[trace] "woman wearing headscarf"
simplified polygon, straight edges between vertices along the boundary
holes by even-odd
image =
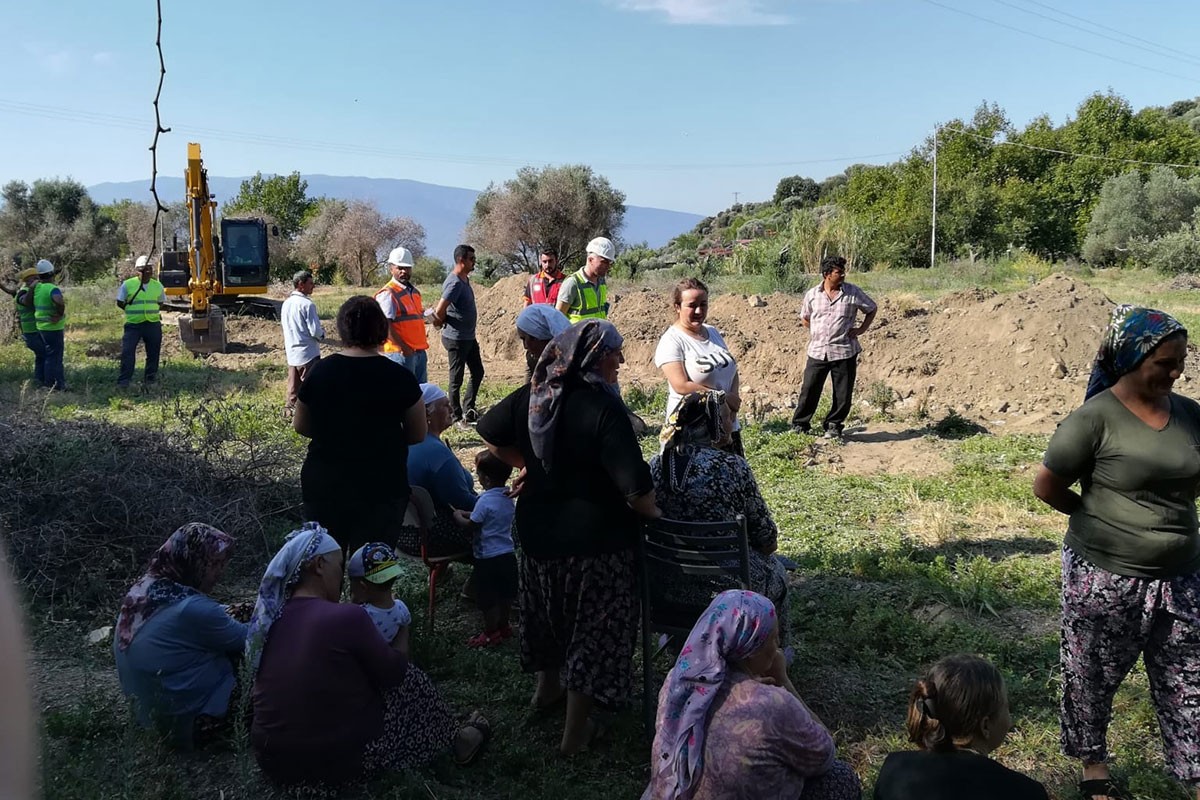
[[[778,638],[779,624],[772,602],[753,592],[731,590],[720,593],[698,619],[660,691],[655,738],[652,746],[651,780],[642,800],[856,800],[862,795],[858,778],[848,765],[835,759],[835,746],[829,731],[804,703],[790,679]]]
[[[1063,752],[1083,762],[1082,796],[1123,798],[1122,790],[1110,780],[1106,736],[1115,691],[1142,655],[1164,741],[1164,756],[1170,772],[1181,781],[1200,786],[1200,542],[1195,501],[1200,480],[1200,404],[1171,391],[1182,372],[1187,351],[1187,332],[1179,322],[1161,311],[1124,305],[1116,307],[1101,344],[1083,405],[1064,419],[1051,439],[1034,483],[1035,495],[1070,518],[1062,554],[1062,609],[1061,654],[1063,681],[1061,716]]]
[[[665,517],[682,521],[709,522],[732,520],[739,514],[745,516],[749,549],[751,589],[768,597],[778,609],[781,639],[788,640],[786,605],[787,584],[785,568],[774,555],[777,549],[777,529],[747,461],[743,457],[721,449],[729,443],[731,411],[722,391],[703,391],[685,395],[675,407],[661,433],[662,453],[649,461],[658,505]],[[663,580],[654,579],[652,590],[685,603],[704,602],[722,588],[729,588],[729,579],[718,578],[701,579],[689,575],[687,582],[672,582],[667,575]]]
[[[613,705],[628,700],[632,685],[632,663],[638,620],[634,551],[641,517],[658,516],[652,483],[624,404],[614,389],[622,359],[622,338],[607,320],[585,320],[557,336],[543,349],[530,384],[509,395],[486,414],[476,428],[491,450],[526,474],[516,509],[516,529],[521,541],[520,572],[522,621],[520,642],[522,667],[538,676],[532,706],[546,711],[566,698],[567,710],[560,751],[570,755],[585,749],[601,728],[589,715],[595,701]]]
[[[487,721],[475,713],[461,727],[429,678],[383,639],[362,606],[339,603],[344,559],[341,546],[320,526],[310,522],[290,535],[268,566],[262,580],[246,646],[246,658],[254,678],[251,741],[257,761],[269,778],[280,784],[335,784],[368,777],[384,770],[418,766],[450,748],[458,764],[469,764],[477,758],[491,733]]]
[[[470,535],[454,523],[453,511],[457,509],[472,511],[477,499],[473,478],[442,439],[442,435],[452,424],[450,401],[447,393],[434,383],[420,384],[427,422],[427,432],[422,442],[409,446],[407,460],[408,485],[422,487],[428,492],[433,503],[435,515],[430,534],[431,555],[442,555],[471,550]],[[413,533],[407,530],[399,541],[399,549],[413,555],[420,555],[420,544]]]
[[[234,543],[233,537],[204,523],[190,523],[178,528],[152,556],[144,574],[123,599],[115,626],[114,655],[122,689],[134,702],[136,716],[143,726],[155,724],[171,734],[175,745],[191,747],[197,725],[203,728],[206,721],[226,718],[236,681],[234,663],[245,645],[248,627],[230,617],[225,608],[210,596],[228,562]]]
[[[390,327],[374,298],[356,295],[346,300],[338,311],[336,326],[344,348],[333,356],[316,361],[300,389],[292,427],[310,440],[301,475],[304,517],[325,526],[348,548],[347,555],[368,541],[381,541],[395,546],[400,536],[409,493],[407,458],[409,446],[423,441],[426,430],[426,413],[418,383],[411,372],[379,353]]]

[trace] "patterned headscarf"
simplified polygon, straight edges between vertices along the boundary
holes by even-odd
[[[261,582],[255,607],[249,625],[245,654],[253,675],[257,674],[270,628],[282,613],[284,607],[301,576],[303,566],[317,556],[337,551],[342,548],[319,523],[309,522],[288,535],[284,544],[268,565]]]
[[[139,630],[156,613],[194,594],[206,594],[211,591],[228,561],[235,540],[232,536],[204,523],[192,522],[177,529],[151,557],[144,575],[130,589],[121,604],[116,625],[118,648],[126,650]]]
[[[604,320],[587,319],[571,327],[548,344],[533,372],[530,394],[529,425],[532,449],[548,472],[551,468],[557,427],[560,419],[566,391],[578,387],[617,393],[616,388],[604,380],[599,371],[600,362],[606,356],[622,347],[623,339],[612,324]]]
[[[1122,376],[1135,370],[1152,350],[1166,338],[1178,332],[1188,333],[1182,324],[1166,313],[1158,310],[1123,304],[1113,310],[1111,320],[1104,333],[1093,367],[1085,395],[1085,400],[1115,385]]]
[[[670,490],[678,492],[685,486],[687,469],[695,446],[710,446],[721,437],[723,408],[725,404],[725,393],[721,391],[692,392],[683,398],[668,417],[659,437],[662,448],[662,458],[663,474]]]
[[[644,798],[652,800],[690,800],[696,791],[703,768],[704,741],[710,708],[728,674],[729,663],[744,660],[763,646],[777,625],[776,611],[772,602],[761,594],[740,590],[731,590],[720,593],[697,621],[663,687],[653,747],[652,778]]]

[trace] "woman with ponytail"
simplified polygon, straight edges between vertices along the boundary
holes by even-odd
[[[1047,792],[1041,784],[990,759],[988,755],[1002,743],[1012,725],[1004,681],[997,668],[984,659],[967,655],[956,655],[941,659],[917,682],[911,694],[906,723],[909,738],[920,750],[889,754],[874,786],[874,800],[954,800],[968,796],[975,800],[1047,800]]]

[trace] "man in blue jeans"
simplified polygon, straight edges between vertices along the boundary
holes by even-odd
[[[473,425],[477,420],[476,398],[484,373],[484,369],[476,336],[477,311],[473,289],[468,276],[474,270],[476,259],[474,248],[462,243],[454,251],[455,268],[444,280],[442,295],[432,313],[432,324],[442,330],[442,340],[449,359],[449,391],[452,416],[455,422],[462,421]],[[470,382],[460,405],[460,394],[465,370],[470,370]]]
[[[166,299],[163,284],[153,277],[154,267],[147,256],[139,256],[136,262],[137,275],[122,282],[116,296],[116,305],[125,311],[125,322],[120,363],[120,370],[117,382],[119,387],[129,387],[135,368],[137,347],[139,342],[145,342],[146,360],[144,372],[144,383],[149,384],[155,382],[159,366],[162,336],[160,311]]]
[[[64,361],[65,300],[60,288],[53,282],[55,268],[49,260],[40,259],[35,267],[39,281],[27,295],[27,304],[33,308],[37,331],[43,342],[45,363],[44,372],[45,386],[66,392]]]

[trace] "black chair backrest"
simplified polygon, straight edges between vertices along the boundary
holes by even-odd
[[[749,554],[745,517],[738,514],[733,520],[713,522],[688,522],[662,518],[646,522],[643,528],[643,559],[645,570],[658,569],[677,572],[689,575],[726,576],[737,578],[744,589],[750,589]]]

